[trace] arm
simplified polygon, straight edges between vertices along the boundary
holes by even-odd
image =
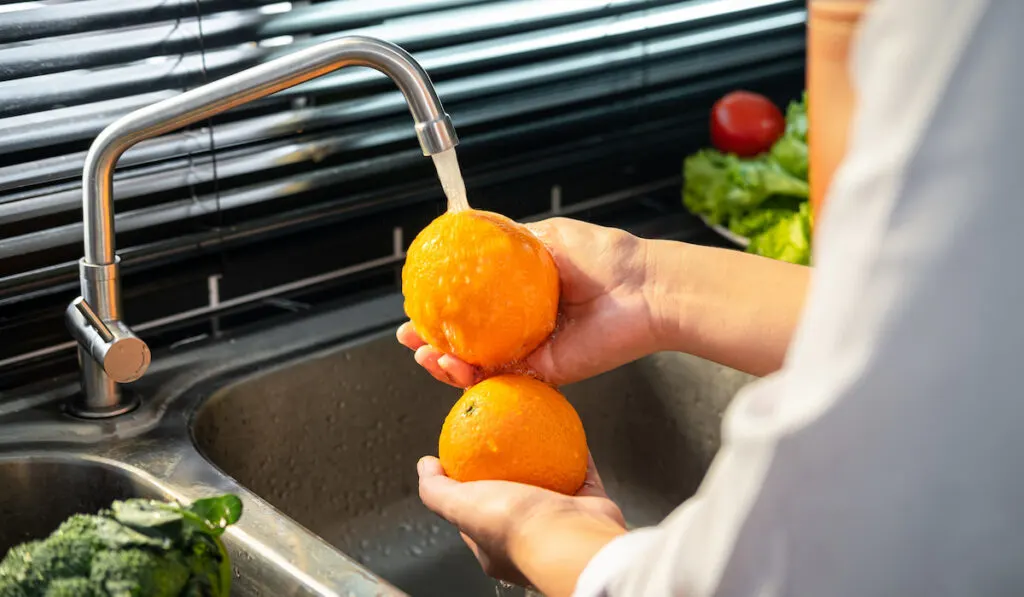
[[[420,496],[426,506],[458,527],[464,540],[477,558],[486,573],[493,577],[523,585],[533,585],[549,597],[569,597],[575,589],[576,580],[595,555],[616,538],[626,534],[624,519],[620,510],[607,496],[593,459],[589,459],[586,480],[575,496],[568,496],[532,486],[501,481],[481,481],[460,483],[447,477],[437,458],[425,456],[417,465]]]
[[[509,556],[522,573],[546,597],[569,597],[574,594],[577,580],[597,553],[616,538],[625,534],[625,529],[609,519],[577,511],[571,512],[552,510],[531,517],[519,526],[509,543]]]
[[[648,542],[616,562],[598,555],[581,577],[578,597],[633,595],[862,595],[1022,594],[1018,562],[999,554],[1022,552],[1024,523],[1017,514],[1024,485],[1016,472],[1022,448],[1019,363],[1024,327],[1020,312],[1024,283],[1005,266],[1012,261],[1024,208],[1019,200],[1019,141],[1024,125],[1016,115],[1024,77],[1017,66],[1024,44],[1016,26],[1024,16],[1024,5],[1015,2],[965,3],[954,0],[880,1],[862,30],[856,68],[860,101],[848,157],[835,176],[815,251],[815,282],[783,370],[743,389],[723,419],[723,444],[695,499],[652,531]]]
[[[564,384],[586,379],[660,350],[673,350],[691,353],[756,375],[765,375],[780,367],[802,307],[810,269],[729,250],[702,247],[674,241],[640,239],[621,230],[556,217],[530,226],[551,251],[559,268],[562,285],[561,310],[564,322],[556,334],[529,357],[527,365],[550,383]],[[409,322],[398,330],[399,341],[416,352],[416,360],[439,380],[462,388],[473,384],[483,376],[479,369],[426,345]]]
[[[811,269],[805,267],[729,250],[657,240],[647,242],[647,263],[649,284],[648,301],[656,326],[658,349],[685,352],[756,375],[766,375],[781,367],[804,303]]]

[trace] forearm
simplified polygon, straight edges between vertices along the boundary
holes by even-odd
[[[605,546],[617,537],[625,533],[624,529],[609,519],[581,514],[562,514],[546,517],[542,520],[533,520],[521,531],[510,545],[509,553],[518,568],[538,590],[548,597],[570,597],[574,592],[577,580],[593,557]]]
[[[800,315],[808,285],[810,268],[729,250],[661,240],[647,241],[650,294],[648,298],[655,319],[660,349],[685,352],[756,375],[765,375],[780,368]]]

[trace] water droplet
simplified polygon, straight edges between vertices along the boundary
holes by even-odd
[[[409,547],[409,551],[412,555],[416,556],[420,556],[423,555],[423,548],[418,545],[413,545]]]

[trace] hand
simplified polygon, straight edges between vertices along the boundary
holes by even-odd
[[[427,507],[460,529],[462,537],[480,563],[485,573],[495,578],[524,586],[536,586],[548,597],[571,594],[579,575],[593,556],[608,542],[625,532],[625,523],[620,510],[606,495],[592,458],[589,462],[586,480],[575,496],[567,496],[532,486],[502,481],[483,481],[460,483],[447,477],[436,457],[424,457],[418,464],[420,497]]]
[[[623,231],[564,218],[554,218],[527,226],[549,249],[558,267],[561,281],[560,324],[552,338],[526,359],[526,367],[550,383],[558,385],[581,380],[604,372],[656,351],[655,327],[647,294],[651,291],[648,281],[648,258],[645,241]],[[482,372],[477,368],[426,344],[410,322],[406,322],[397,331],[398,341],[415,351],[416,361],[440,381],[462,388],[469,387],[482,379]]]

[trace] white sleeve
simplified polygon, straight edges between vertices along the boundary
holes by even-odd
[[[1024,279],[1018,262],[1024,225],[1024,120],[1019,109],[1024,90],[1024,1],[1004,0],[876,0],[859,37],[853,72],[860,103],[847,156],[829,191],[828,208],[816,234],[815,271],[802,320],[782,371],[743,389],[723,419],[723,445],[695,498],[654,530],[612,543],[580,580],[579,597],[702,596],[1024,596],[1024,479],[1019,462],[1024,451],[1024,402],[1021,370],[1024,357]]]
[[[654,544],[654,540],[658,531],[653,528],[645,528],[630,532],[615,539],[607,545],[593,557],[577,581],[573,597],[601,597],[604,593],[604,589],[612,578],[621,573],[622,568],[628,566],[634,561],[642,557],[647,548]]]

